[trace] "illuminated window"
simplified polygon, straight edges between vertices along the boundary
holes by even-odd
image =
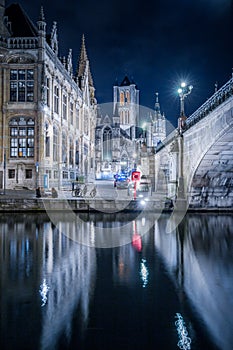
[[[130,103],[130,93],[127,89],[126,94],[126,102],[129,103]]]
[[[120,105],[124,105],[124,92],[122,92],[124,91],[120,92]]]
[[[34,71],[31,69],[11,69],[10,72],[10,101],[13,102],[33,102],[34,98]]]
[[[110,161],[112,157],[112,130],[108,127],[107,126],[104,130],[103,135],[103,160]]]
[[[34,120],[31,118],[20,117],[16,118],[12,118],[9,123],[10,133],[10,157],[11,157],[18,158],[16,157],[23,158],[34,157]]]

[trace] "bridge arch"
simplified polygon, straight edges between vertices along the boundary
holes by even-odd
[[[206,152],[201,159],[194,173],[190,186],[190,207],[233,207],[233,126],[230,126],[215,142]]]

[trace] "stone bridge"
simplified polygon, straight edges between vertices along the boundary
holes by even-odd
[[[200,107],[196,112],[186,119],[185,129],[181,132],[177,129],[170,134],[168,136],[159,147],[155,155],[155,184],[156,192],[162,191],[167,191],[167,196],[173,198],[182,197],[186,199],[189,207],[224,207],[233,207],[233,76],[229,81]]]

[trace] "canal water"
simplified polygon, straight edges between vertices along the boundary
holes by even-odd
[[[167,229],[170,217],[167,213],[157,217],[148,214],[143,216],[135,214],[106,214],[102,213],[69,215],[61,214],[16,214],[1,214],[0,221],[0,350],[16,350],[99,349],[103,350],[128,349],[159,349],[232,350],[233,343],[233,216],[224,214],[187,214],[179,226],[170,231]]]

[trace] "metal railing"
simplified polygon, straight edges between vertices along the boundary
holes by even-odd
[[[230,80],[217,91],[201,106],[189,117],[187,118],[186,123],[186,130],[188,129],[199,121],[205,117],[230,97],[233,96],[233,76]]]
[[[190,116],[187,118],[186,123],[186,127],[184,131],[182,132],[184,132],[194,125],[199,121],[205,117],[215,109],[218,107],[233,95],[233,76],[230,80],[217,91],[202,105]],[[163,141],[156,148],[156,152],[160,151],[163,148],[168,144],[174,139],[175,139],[178,134],[178,129],[174,129]]]

